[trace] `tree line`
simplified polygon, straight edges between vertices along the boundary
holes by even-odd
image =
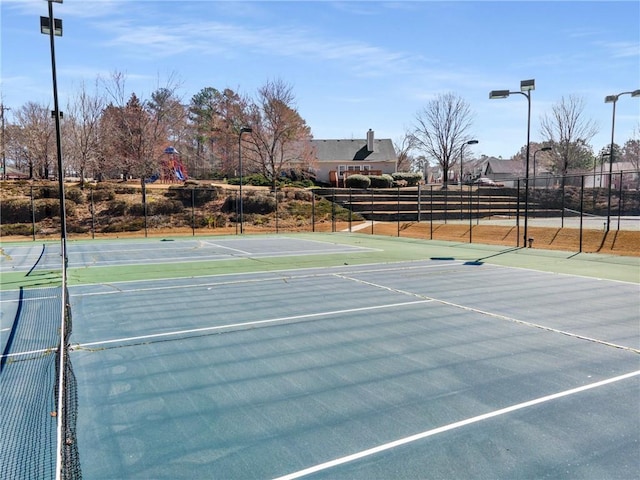
[[[237,176],[240,150],[242,151],[245,173],[260,173],[273,182],[286,171],[289,175],[293,169],[300,176],[313,169],[313,157],[310,148],[311,130],[297,111],[292,87],[281,80],[268,81],[260,87],[254,98],[228,89],[220,90],[210,87],[202,89],[185,104],[178,94],[179,84],[173,77],[144,100],[134,93],[127,93],[125,75],[116,71],[108,81],[97,80],[91,93],[84,84],[67,103],[61,127],[65,176],[91,177],[97,179],[132,178],[149,179],[166,167],[168,146],[185,166],[190,175],[196,178],[220,178]],[[57,175],[54,123],[48,105],[28,102],[13,112],[13,122],[7,124],[3,132],[5,154],[16,169],[28,173],[29,178],[49,178]],[[241,136],[242,129],[247,127],[252,130]]]
[[[61,124],[65,175],[99,179],[138,178],[142,181],[155,176],[166,166],[168,159],[167,148],[172,146],[191,177],[202,179],[237,177],[239,173],[239,157],[242,152],[243,174],[259,173],[274,184],[283,175],[298,177],[312,176],[315,164],[309,141],[312,137],[311,129],[298,112],[292,86],[279,79],[265,82],[252,97],[230,89],[203,88],[186,102],[179,95],[180,84],[173,75],[145,99],[127,91],[125,74],[115,72],[107,80],[98,79],[91,93],[84,83],[67,103]],[[413,124],[394,145],[398,156],[398,171],[423,171],[432,163],[442,168],[445,184],[451,169],[458,165],[463,147],[474,138],[472,131],[474,115],[468,102],[454,93],[444,93],[436,96],[416,113]],[[561,98],[542,119],[540,133],[544,140],[530,145],[530,161],[535,150],[544,149],[537,159],[538,166],[558,175],[565,175],[570,171],[585,170],[608,161],[608,144],[596,155],[589,143],[598,131],[597,125],[584,114],[585,100],[574,95]],[[57,175],[54,123],[49,106],[30,102],[13,111],[13,122],[5,124],[3,107],[2,151],[17,170],[28,173],[29,178],[49,178]],[[637,170],[640,166],[640,135],[614,147],[614,160],[631,162]],[[526,145],[511,158],[525,163]]]

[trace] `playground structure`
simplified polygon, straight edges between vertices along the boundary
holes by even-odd
[[[185,181],[188,177],[186,169],[179,157],[179,152],[172,146],[166,147],[163,153],[168,157],[161,162],[160,172],[154,174],[149,178],[144,181],[147,183],[152,183],[158,180],[162,183],[176,183]]]

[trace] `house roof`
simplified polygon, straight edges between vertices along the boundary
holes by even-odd
[[[367,139],[347,139],[329,140],[315,139],[310,141],[314,150],[317,161],[322,162],[337,162],[354,161],[377,162],[391,162],[395,163],[397,160],[397,155],[390,139],[374,139],[373,142],[374,147],[372,152],[367,150]]]
[[[496,174],[520,174],[524,169],[522,161],[516,160],[503,160],[491,158],[487,162],[487,166],[486,171]]]

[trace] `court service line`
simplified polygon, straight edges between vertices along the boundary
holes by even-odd
[[[243,284],[259,283],[272,281],[293,280],[313,278],[320,278],[330,276],[340,276],[351,281],[365,282],[346,275],[370,273],[402,271],[420,269],[451,268],[462,263],[451,263],[446,264],[408,266],[389,268],[367,268],[376,267],[380,264],[363,265],[366,269],[340,273],[327,271],[331,269],[345,269],[344,265],[325,267],[320,271],[317,267],[312,268],[277,270],[269,272],[243,272],[230,274],[226,273],[179,278],[176,280],[189,280],[193,282],[180,285],[165,285],[152,287],[126,288],[117,285],[123,285],[148,282],[157,283],[167,281],[175,281],[176,279],[171,277],[155,279],[137,280],[130,280],[97,284],[91,284],[75,285],[75,287],[102,285],[115,289],[108,291],[76,293],[70,297],[79,297],[105,295],[124,293],[136,293],[153,291],[196,288]],[[214,278],[255,276],[257,274],[271,274],[270,276],[261,278],[242,278],[238,280],[227,280],[201,283],[192,281],[198,279],[205,280]],[[382,288],[388,288],[383,286],[371,283],[370,285]],[[408,295],[412,292],[397,291]]]
[[[72,350],[75,349],[124,342],[147,340],[158,338],[206,332],[212,332],[220,330],[243,327],[250,327],[289,321],[330,316],[340,314],[399,307],[431,302],[433,300],[419,300],[414,301],[389,304],[331,311],[300,315],[281,317],[271,319],[239,323],[197,328],[191,329],[130,337],[77,344],[72,346]]]
[[[382,452],[445,432],[500,416],[537,405],[586,391],[631,378],[640,375],[640,370],[629,373],[553,394],[545,396],[480,415],[429,430],[368,449],[323,463],[279,477],[273,480],[292,480],[300,478]]]
[[[640,354],[640,349],[628,346],[618,344],[604,340],[540,324],[519,319],[501,314],[491,312],[428,296],[416,293],[397,289],[380,284],[338,274],[335,275],[345,279],[394,292],[417,297],[433,301],[445,305],[503,320],[551,332],[560,334],[574,338],[591,342],[606,346],[624,350]]]
[[[201,243],[206,245],[218,247],[224,249],[230,250],[236,252],[246,255],[251,255],[252,253],[248,251],[238,249],[230,247],[225,246],[218,243],[206,241],[202,241]]]

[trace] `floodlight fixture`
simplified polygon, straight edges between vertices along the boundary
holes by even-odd
[[[41,33],[46,35],[50,35],[50,24],[51,26],[50,18],[41,16],[40,19],[40,27]],[[54,28],[54,36],[62,36],[63,30],[62,24],[62,20],[57,18],[53,20]]]
[[[508,90],[494,90],[490,92],[489,97],[491,99],[500,99],[509,97],[509,96],[511,92]]]
[[[529,80],[525,80],[521,81],[521,92],[526,92],[530,91],[535,90],[535,82],[534,78]]]

